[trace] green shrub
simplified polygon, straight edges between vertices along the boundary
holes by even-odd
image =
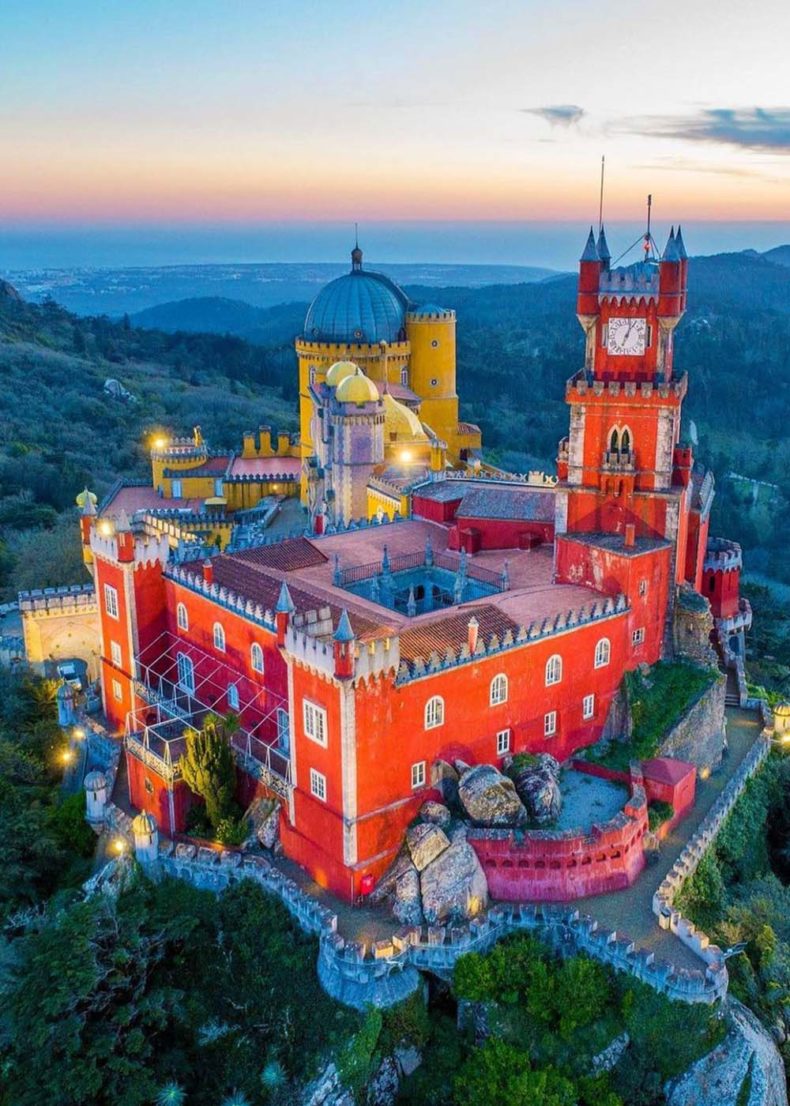
[[[79,791],[65,798],[51,810],[50,823],[55,837],[62,848],[70,851],[83,858],[92,856],[96,848],[96,835],[86,821],[86,802],[84,790]]]
[[[221,820],[218,824],[215,832],[217,841],[227,846],[240,846],[249,835],[249,829],[248,820],[243,816],[238,817],[230,816]]]
[[[662,825],[673,817],[674,811],[672,804],[661,800],[652,800],[648,807],[648,822],[650,831],[655,832]]]
[[[363,1089],[373,1073],[378,1056],[377,1048],[383,1025],[382,1012],[371,1007],[366,1014],[362,1025],[358,1031],[350,1040],[342,1051],[338,1059],[338,1073],[342,1083],[356,1095]]]
[[[422,989],[418,989],[412,996],[383,1012],[383,1025],[380,1041],[380,1049],[383,1055],[390,1055],[398,1047],[413,1047],[419,1050],[424,1048],[431,1035],[431,1020],[424,999]]]

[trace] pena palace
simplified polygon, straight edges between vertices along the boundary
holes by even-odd
[[[580,259],[576,312],[585,336],[584,362],[565,386],[570,430],[558,447],[556,475],[505,473],[484,462],[479,427],[460,420],[456,380],[456,315],[449,307],[414,303],[390,278],[364,268],[362,251],[354,247],[351,271],[325,286],[310,307],[296,344],[301,429],[297,439],[262,428],[244,435],[240,452],[218,455],[200,435],[153,442],[150,483],[119,482],[100,505],[89,492],[81,496],[84,557],[93,574],[100,622],[102,702],[109,727],[123,737],[130,806],[153,816],[163,836],[183,833],[193,797],[180,773],[185,727],[198,727],[208,711],[232,717],[239,800],[276,799],[282,851],[322,886],[350,901],[371,890],[397,856],[410,823],[435,791],[445,764],[501,766],[516,753],[549,753],[560,762],[617,731],[616,702],[626,672],[683,654],[684,612],[705,609],[717,648],[740,649],[748,616],[739,594],[740,551],[734,543],[708,537],[714,478],[697,463],[680,430],[688,377],[674,369],[674,332],[686,309],[688,262],[681,231],[672,232],[662,254],[647,237],[644,257],[625,267],[613,267],[604,230],[590,234]],[[277,525],[290,514],[299,530]]]

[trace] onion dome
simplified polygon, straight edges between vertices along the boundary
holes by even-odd
[[[776,705],[773,709],[774,717],[790,718],[790,702],[785,701]]]
[[[85,776],[83,783],[86,790],[95,791],[107,788],[107,780],[105,774],[98,770],[93,770]]]
[[[155,818],[149,812],[141,812],[132,820],[132,832],[136,836],[150,835],[158,831],[158,825]]]
[[[424,316],[429,316],[444,315],[448,313],[448,309],[437,305],[433,303],[427,303],[411,309],[410,314],[417,317]]]
[[[399,402],[390,393],[385,393],[382,398],[384,406],[385,422],[385,433],[389,442],[427,442],[429,439],[417,415],[404,404]]]
[[[336,399],[342,403],[364,404],[378,401],[380,397],[376,385],[357,367],[354,373],[341,381],[336,390]]]
[[[325,382],[329,387],[336,387],[347,377],[355,373],[358,367],[354,362],[347,360],[343,360],[334,363],[326,373]]]
[[[77,495],[75,501],[77,506],[80,508],[83,515],[91,516],[96,514],[97,495],[85,487],[85,489]]]
[[[376,344],[381,341],[396,342],[401,341],[409,302],[405,293],[384,274],[362,269],[362,251],[357,246],[352,253],[352,271],[332,281],[323,288],[310,306],[305,320],[304,338],[309,341],[355,344]]]

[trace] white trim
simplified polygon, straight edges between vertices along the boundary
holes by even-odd
[[[557,710],[548,711],[544,716],[544,738],[547,738],[556,736],[557,730]]]
[[[326,776],[315,769],[311,767],[310,772],[310,794],[323,802],[327,802],[326,791]]]
[[[324,748],[328,746],[327,713],[324,708],[303,697],[302,703],[303,709],[303,727],[305,736]]]
[[[510,751],[512,733],[510,727],[497,732],[496,737],[496,756],[503,756]]]
[[[415,790],[424,786],[426,781],[426,762],[423,760],[412,764],[411,769],[411,788]]]
[[[595,700],[596,698],[594,693],[591,693],[584,696],[582,702],[582,717],[584,721],[588,721],[594,718],[596,705]]]
[[[110,642],[110,648],[111,660],[114,666],[120,668],[122,667],[122,649],[120,644],[112,639]]]
[[[342,798],[344,833],[343,848],[345,865],[357,864],[358,856],[357,828],[356,821],[358,809],[357,804],[357,751],[355,705],[355,689],[350,682],[344,682],[339,689],[340,699],[340,735]]]
[[[495,706],[503,704],[508,701],[509,691],[509,683],[507,675],[503,673],[498,673],[491,680],[489,691],[489,706]]]
[[[437,728],[443,725],[445,720],[445,708],[444,699],[440,696],[434,695],[426,702],[424,710],[424,726],[425,730]]]

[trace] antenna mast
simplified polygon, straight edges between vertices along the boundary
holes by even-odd
[[[604,191],[605,159],[605,155],[602,155],[601,162],[600,190],[599,209],[599,219],[598,230],[599,236],[602,228],[603,203]]]
[[[647,226],[644,238],[644,246],[645,256],[647,259],[651,246],[651,218],[652,194],[649,194],[647,198]]]

